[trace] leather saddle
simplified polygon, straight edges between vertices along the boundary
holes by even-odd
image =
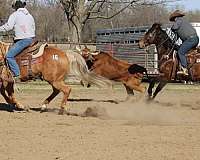
[[[34,40],[31,45],[30,45],[27,47],[19,54],[15,57],[16,59],[17,64],[18,64],[21,71],[21,72],[25,69],[27,72],[28,70],[28,79],[33,79],[32,71],[31,67],[34,57],[33,59],[33,55],[37,54],[40,48],[40,46],[43,44],[41,44],[36,40]]]
[[[188,64],[200,63],[200,46],[199,46],[196,48],[191,49],[187,55],[187,58]]]
[[[16,58],[27,55],[28,54],[32,54],[36,53],[39,49],[40,46],[38,41],[36,40],[34,40],[29,46],[24,49],[21,53],[16,56]]]
[[[35,40],[31,43],[32,44],[27,47],[19,54],[15,57],[17,62],[20,68],[21,65],[22,66],[27,65],[31,65],[32,55],[37,53],[40,47],[39,42],[36,40]]]

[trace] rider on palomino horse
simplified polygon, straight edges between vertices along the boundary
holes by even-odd
[[[26,4],[25,0],[13,0],[12,4],[12,8],[15,9],[15,12],[11,14],[9,18],[7,23],[1,26],[0,27],[0,32],[5,32],[14,29],[15,32],[14,45],[11,47],[6,55],[6,59],[9,66],[13,74],[15,81],[15,82],[20,80],[20,70],[18,64],[16,63],[15,56],[19,54],[23,50],[27,47],[32,43],[35,36],[35,22],[33,17],[26,8],[23,8],[27,5]]]
[[[176,73],[178,74],[182,74],[188,76],[188,72],[187,65],[186,55],[188,52],[188,51],[197,46],[199,42],[199,38],[197,34],[195,29],[193,27],[188,21],[183,18],[185,15],[186,14],[182,13],[178,10],[176,10],[170,15],[169,20],[173,22],[175,22],[174,23],[171,29],[172,29],[173,32],[182,40],[182,44],[179,49],[178,52],[179,59],[181,64],[181,70]]]

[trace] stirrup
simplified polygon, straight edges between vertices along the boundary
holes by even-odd
[[[177,72],[178,75],[182,75],[189,76],[188,71],[187,69],[182,67],[181,69],[183,69]]]
[[[20,83],[21,81],[20,76],[15,76],[17,77],[13,77],[15,83]]]

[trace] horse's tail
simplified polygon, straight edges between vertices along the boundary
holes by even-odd
[[[83,82],[87,82],[88,84],[92,84],[96,85],[100,87],[111,87],[112,85],[111,81],[101,76],[97,75],[93,72],[91,72],[89,71],[86,63],[83,57],[79,54],[73,51],[71,51],[67,53],[68,58],[70,62],[70,73],[81,79]]]

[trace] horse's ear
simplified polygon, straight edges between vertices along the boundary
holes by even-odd
[[[155,23],[155,28],[157,29],[161,28],[162,24],[160,23]]]
[[[162,27],[162,23],[160,22],[158,23],[160,27]]]

